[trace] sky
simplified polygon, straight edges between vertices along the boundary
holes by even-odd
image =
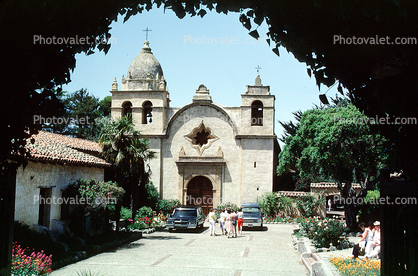
[[[110,90],[115,76],[120,90],[122,75],[126,75],[131,63],[141,50],[146,37],[145,29],[149,27],[148,38],[152,52],[161,65],[170,95],[170,107],[181,107],[191,102],[197,88],[203,83],[209,90],[213,101],[223,106],[241,106],[241,94],[245,93],[247,85],[253,85],[257,74],[256,67],[261,67],[259,72],[263,85],[270,86],[271,94],[275,95],[275,112],[276,120],[275,133],[280,138],[284,131],[278,122],[293,120],[292,111],[309,109],[315,104],[319,105],[319,94],[327,91],[327,87],[321,87],[321,92],[319,91],[314,78],[308,76],[305,64],[298,62],[291,53],[287,52],[283,47],[279,48],[280,56],[275,55],[265,40],[268,29],[264,23],[257,29],[261,38],[257,40],[253,39],[239,21],[239,13],[220,14],[210,11],[202,18],[197,16],[180,19],[170,10],[154,8],[132,17],[124,23],[122,17],[111,25],[111,46],[108,54],[98,51],[91,55],[80,54],[76,56],[76,67],[71,76],[72,82],[62,87],[64,91],[73,92],[85,87],[89,93],[101,99],[111,95]],[[334,88],[327,92],[327,96],[335,96],[337,90]]]

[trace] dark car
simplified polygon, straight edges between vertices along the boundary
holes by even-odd
[[[174,229],[195,229],[203,226],[204,222],[205,222],[205,218],[202,207],[198,206],[183,206],[181,207],[175,208],[172,215],[168,218],[166,224],[166,228],[170,231]]]
[[[242,204],[241,208],[244,215],[243,224],[243,226],[248,227],[258,227],[263,228],[263,222],[262,213],[258,203],[254,202],[249,202],[245,203],[242,203]]]

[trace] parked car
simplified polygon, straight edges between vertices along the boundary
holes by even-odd
[[[203,226],[205,220],[205,216],[202,207],[198,206],[183,206],[181,207],[175,208],[172,215],[167,218],[166,227],[169,231],[176,229],[195,229]]]
[[[241,209],[244,214],[243,225],[245,227],[258,227],[263,228],[263,215],[261,211],[261,209],[258,203],[254,202],[245,202],[247,203],[242,203]]]

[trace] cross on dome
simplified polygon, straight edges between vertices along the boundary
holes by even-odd
[[[148,26],[145,30],[141,30],[146,32],[146,41],[148,41],[148,32],[153,31],[149,29],[148,30]]]
[[[257,71],[258,76],[259,74],[259,70],[262,69],[259,65],[255,68]]]

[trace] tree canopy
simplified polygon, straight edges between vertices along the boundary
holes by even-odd
[[[346,107],[336,107],[320,109],[314,109],[306,111],[302,115],[299,128],[294,136],[288,136],[286,139],[286,144],[283,150],[279,155],[279,172],[285,172],[291,166],[295,166],[301,171],[301,176],[318,175],[326,175],[331,177],[336,181],[352,183],[355,180],[362,182],[368,177],[376,175],[379,162],[381,163],[384,159],[382,155],[384,148],[385,139],[381,135],[372,133],[367,117],[362,114],[356,107],[350,105]]]
[[[110,118],[111,96],[107,96],[102,100],[92,95],[85,89],[81,89],[73,93],[61,92],[58,98],[63,106],[56,115],[54,120],[48,120],[48,118],[38,117],[37,123],[41,123],[43,130],[95,141],[98,141],[102,133],[105,122]]]
[[[386,139],[379,134],[374,134],[371,129],[372,122],[353,105],[349,105],[345,107],[334,107],[308,110],[302,114],[299,127],[294,136],[288,136],[283,150],[279,155],[278,173],[288,172],[289,168],[296,169],[302,179],[317,178],[317,176],[328,177],[336,181],[343,197],[349,197],[351,185],[354,181],[360,182],[364,191],[369,180],[377,176],[379,170],[383,165],[387,157],[384,153]],[[355,222],[346,212],[347,226],[352,227]]]

